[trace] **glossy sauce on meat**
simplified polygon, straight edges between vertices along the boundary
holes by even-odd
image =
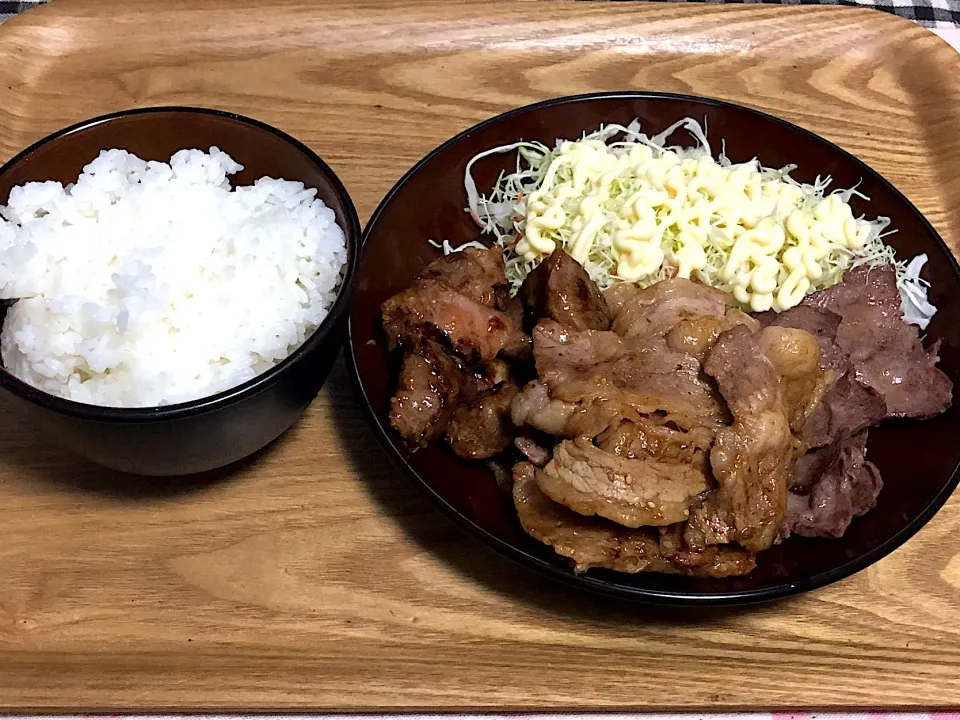
[[[723,320],[729,307],[728,296],[720,291],[686,279],[676,278],[662,281],[644,289],[625,283],[614,285],[604,293],[613,316],[612,330],[625,338],[642,339],[664,337],[683,321],[692,318],[712,317]]]
[[[502,253],[499,248],[484,250],[469,248],[463,252],[441,258],[430,264],[410,287],[387,300],[382,307],[382,321],[389,348],[402,350],[403,358],[397,390],[391,402],[390,423],[411,447],[421,447],[445,433],[455,452],[471,459],[488,458],[503,450],[511,441],[510,404],[518,389],[509,384],[510,368],[500,356],[501,351],[517,353],[531,344],[529,338],[512,315],[497,308],[509,308]]]
[[[601,519],[584,517],[549,499],[540,489],[537,482],[537,469],[532,464],[521,462],[514,467],[513,499],[521,525],[528,534],[553,548],[556,553],[573,561],[575,570],[581,573],[597,566],[627,573],[656,572],[711,577],[723,577],[746,574],[755,567],[755,555],[741,549],[712,547],[701,551],[682,551],[676,547],[676,533],[665,529],[666,543],[661,547],[661,533],[647,529],[629,529]]]
[[[390,402],[390,423],[413,447],[422,447],[442,434],[454,411],[456,399],[460,391],[460,372],[456,362],[436,343],[426,343],[418,353],[409,353],[405,355],[401,369],[397,389]]]
[[[702,371],[700,363],[688,354],[625,339],[613,332],[593,331],[569,331],[550,320],[539,323],[533,332],[535,361],[540,378],[548,387],[552,398],[583,406],[603,402],[619,407],[623,417],[660,413],[683,428],[699,426],[719,428],[729,417],[722,400]]]
[[[712,482],[705,470],[686,463],[670,463],[649,459],[630,459],[605,452],[584,438],[561,441],[554,449],[553,457],[538,475],[539,488],[550,498],[582,515],[599,515],[626,527],[664,526],[687,520],[690,508],[698,496],[711,488]]]
[[[721,335],[704,368],[717,382],[734,416],[733,424],[717,433],[710,456],[712,469],[719,486],[695,511],[686,534],[687,541],[694,547],[735,541],[750,550],[759,551],[771,547],[782,531],[793,458],[790,426],[776,369],[763,352],[759,335],[745,327],[738,327]]]
[[[500,453],[510,445],[516,433],[516,429],[511,420],[511,403],[519,389],[511,382],[504,382],[497,386],[479,393],[466,402],[459,405],[455,411],[447,431],[447,441],[457,455],[470,459],[489,459]]]
[[[828,387],[833,381],[833,374],[821,370],[819,346],[815,337],[801,329],[771,326],[762,330],[759,336],[760,351],[769,361],[780,378],[781,394],[791,430],[798,434],[821,400]]]
[[[408,288],[382,304],[383,324],[389,346],[401,354],[398,386],[389,408],[391,424],[414,449],[442,437],[460,457],[490,462],[503,492],[510,492],[523,529],[571,562],[578,573],[601,567],[620,572],[657,572],[709,577],[741,575],[752,571],[757,554],[792,535],[840,537],[852,521],[875,506],[882,484],[878,469],[866,458],[867,428],[891,416],[928,417],[943,411],[952,401],[952,383],[937,367],[936,346],[925,350],[916,329],[902,322],[893,268],[855,269],[838,285],[814,294],[787,312],[748,315],[732,307],[730,295],[690,280],[670,279],[644,289],[622,282],[601,293],[578,262],[559,250],[531,272],[516,298],[509,299],[500,249],[469,249],[434,261]]]
[[[836,343],[849,356],[856,379],[881,395],[886,403],[888,416],[923,418],[935,416],[946,410],[952,402],[952,382],[937,366],[936,348],[925,349],[920,341],[918,328],[903,322],[900,309],[900,296],[893,266],[873,267],[861,266],[848,272],[841,283],[807,297],[802,304],[833,312],[841,318],[836,333]]]
[[[619,424],[610,426],[596,438],[596,443],[599,448],[618,456],[629,458],[643,458],[675,463],[688,463],[695,467],[705,467],[706,458],[713,441],[714,432],[707,428],[699,427],[686,431],[673,427],[657,418],[644,417],[634,421],[622,420]]]
[[[611,322],[609,310],[602,294],[579,263],[561,249],[552,254],[528,275],[521,289],[520,295],[527,314],[527,326],[532,327],[540,319],[550,319],[565,327],[575,330],[608,330]]]
[[[457,354],[473,362],[491,362],[505,347],[528,342],[520,328],[504,313],[481,304],[454,290],[438,280],[416,280],[411,287],[385,302],[382,308],[383,324],[390,346],[415,346],[426,337],[448,344]]]
[[[420,275],[421,279],[437,280],[475,302],[497,310],[506,310],[509,299],[509,286],[505,279],[504,259],[502,253],[497,249],[481,250],[477,248],[469,247],[459,252],[444,256],[430,264]]]

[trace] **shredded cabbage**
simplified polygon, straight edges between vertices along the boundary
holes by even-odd
[[[464,182],[468,204],[467,210],[485,233],[492,235],[504,251],[507,279],[514,294],[528,275],[545,256],[520,255],[515,248],[526,232],[528,213],[526,198],[540,188],[548,168],[559,154],[562,140],[557,139],[554,149],[538,142],[517,142],[487,150],[472,158],[465,169]],[[928,284],[918,277],[926,256],[917,257],[909,263],[897,262],[894,249],[883,242],[890,219],[882,217],[871,220],[856,218],[858,225],[870,225],[869,235],[861,248],[853,250],[833,243],[828,256],[819,262],[823,270],[819,278],[811,279],[808,293],[836,284],[846,270],[862,264],[877,266],[893,263],[897,265],[898,286],[901,292],[905,320],[925,328],[936,309],[927,299]],[[711,157],[711,148],[704,128],[694,118],[684,118],[653,137],[641,133],[639,121],[635,120],[626,126],[611,124],[583,136],[581,140],[604,142],[611,154],[626,154],[636,143],[648,146],[657,155],[671,152],[682,158]],[[747,167],[760,173],[765,180],[778,180],[802,190],[801,207],[810,208],[834,193],[846,204],[854,195],[870,200],[855,188],[829,191],[831,177],[817,177],[813,184],[800,183],[790,177],[794,164],[777,169],[762,166],[756,158],[741,164],[731,163],[722,145],[716,163],[725,168]],[[620,258],[611,237],[615,227],[603,227],[582,264],[590,277],[603,289],[623,280],[616,272]],[[718,217],[703,247],[707,259],[705,266],[695,271],[694,277],[707,284],[729,291],[734,288],[720,276],[734,242],[722,231],[723,219]],[[483,158],[516,151],[516,162],[513,172],[502,172],[488,196],[480,194],[472,175],[474,164]],[[640,188],[641,179],[619,176],[605,210],[612,215],[618,211],[617,203]],[[639,280],[640,286],[648,286],[676,273],[670,262],[665,262],[659,271]],[[666,144],[670,137],[680,129],[686,130],[696,142],[693,147]],[[677,239],[665,232],[662,246],[669,259],[678,248]],[[570,228],[563,227],[552,236],[562,248],[573,234]],[[561,164],[556,174],[556,183],[569,181],[572,170]],[[444,254],[456,251],[444,240]],[[480,243],[467,243],[458,249]]]
[[[431,239],[428,239],[428,243],[437,248],[442,250],[444,256],[446,256],[456,252],[459,252],[469,247],[483,250],[488,247],[479,241],[469,241],[462,244],[460,246],[454,247],[450,244],[449,240],[444,239],[441,244]]]
[[[921,270],[928,260],[926,253],[915,257],[908,263],[898,263],[898,285],[901,295],[901,310],[905,321],[916,325],[925,330],[937,309],[928,301],[927,294],[930,283],[920,277]]]

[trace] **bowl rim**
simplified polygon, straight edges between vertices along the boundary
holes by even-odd
[[[901,546],[914,535],[937,513],[960,483],[960,460],[920,512],[901,529],[872,549],[831,569],[811,576],[802,582],[781,582],[746,590],[718,592],[683,592],[634,587],[605,578],[597,578],[588,573],[577,574],[496,536],[460,512],[423,480],[390,440],[390,432],[373,408],[365,390],[354,348],[353,317],[348,315],[345,351],[352,381],[378,442],[401,473],[424,492],[435,507],[472,536],[514,562],[560,583],[593,593],[638,603],[677,606],[726,606],[749,605],[790,597],[842,580],[877,562]],[[825,144],[833,151],[876,175],[880,183],[915,214],[949,259],[955,279],[960,285],[960,265],[934,227],[912,202],[889,181],[851,153],[812,131],[761,110],[719,99],[688,94],[637,90],[633,91],[605,91],[556,97],[514,108],[477,123],[458,133],[426,154],[399,179],[379,204],[364,228],[360,247],[365,249],[367,238],[394,197],[425,164],[472,133],[521,114],[553,106],[608,99],[636,100],[661,99],[691,102],[750,113],[768,122],[779,124]]]
[[[348,255],[335,300],[324,319],[294,352],[264,372],[241,384],[216,394],[184,402],[159,406],[121,407],[92,405],[57,396],[37,388],[16,377],[0,364],[0,387],[27,401],[53,412],[83,420],[110,423],[146,423],[166,421],[209,413],[230,405],[242,398],[257,394],[273,383],[286,370],[299,362],[326,339],[345,317],[358,273],[362,254],[361,228],[356,208],[341,179],[320,156],[305,144],[289,134],[262,121],[229,111],[193,106],[170,105],[127,109],[98,116],[77,122],[39,139],[0,166],[0,177],[27,159],[40,148],[52,142],[95,126],[132,116],[183,113],[210,117],[246,125],[258,131],[270,133],[300,152],[325,175],[344,210],[344,240]]]

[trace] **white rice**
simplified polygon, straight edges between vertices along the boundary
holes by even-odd
[[[9,310],[0,335],[0,354],[8,371],[39,389],[84,403],[126,407],[155,406],[201,398],[241,384],[270,368],[297,348],[323,320],[335,299],[346,259],[344,234],[333,214],[303,183],[267,178],[231,191],[227,177],[243,168],[214,146],[209,153],[183,149],[167,163],[146,162],[123,150],[107,150],[87,166],[76,183],[65,188],[58,182],[31,183],[12,189],[7,206],[0,209],[0,298],[17,300]]]

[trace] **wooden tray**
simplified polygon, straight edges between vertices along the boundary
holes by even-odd
[[[237,475],[176,484],[127,479],[84,464],[54,449],[8,411],[0,417],[0,708],[89,709],[706,709],[830,707],[914,708],[960,704],[960,502],[955,497],[918,537],[870,570],[832,587],[778,604],[727,611],[680,612],[619,605],[559,588],[512,566],[455,530],[388,466],[367,429],[341,366],[298,427]],[[960,61],[955,51],[920,26],[870,10],[807,7],[477,2],[359,3],[203,0],[59,0],[0,27],[0,155],[7,157],[42,135],[81,118],[133,106],[189,103],[239,111],[276,125],[307,142],[340,173],[365,219],[395,180],[426,151],[464,127],[507,108],[560,94],[631,87],[712,95],[766,110],[820,133],[861,157],[900,186],[956,249],[960,231]]]

